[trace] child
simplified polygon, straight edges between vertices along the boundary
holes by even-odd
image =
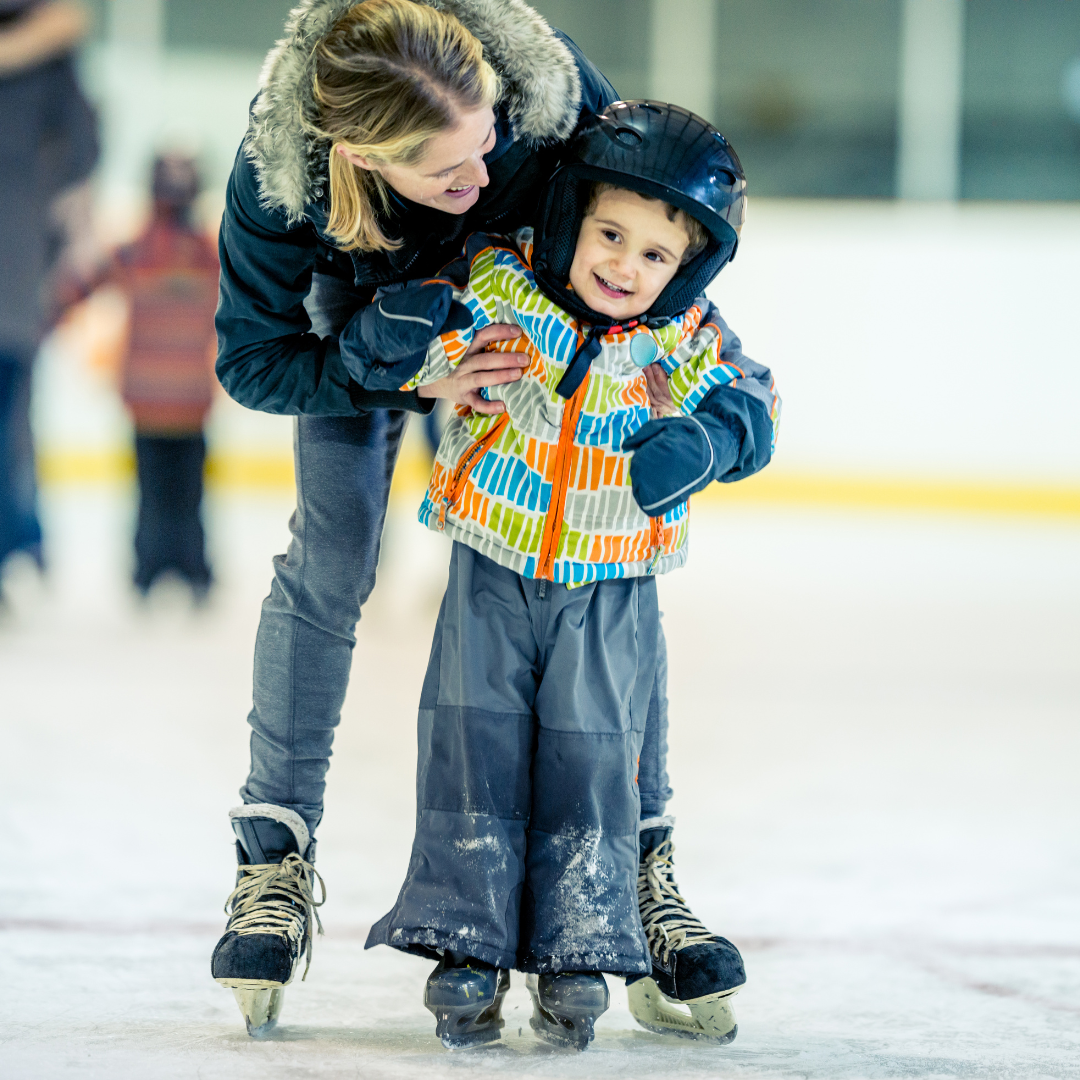
[[[65,282],[63,302],[70,304],[105,282],[121,288],[130,306],[127,340],[121,366],[121,393],[134,425],[139,498],[133,583],[143,596],[162,573],[174,571],[189,584],[197,601],[204,598],[211,583],[200,513],[205,452],[204,423],[213,399],[214,314],[217,304],[219,267],[214,245],[192,223],[192,212],[200,185],[194,161],[181,155],[161,155],[154,161],[152,187],[153,205],[151,222],[135,241],[119,249],[91,280]]]
[[[475,234],[442,278],[383,295],[340,339],[352,375],[369,387],[432,382],[448,374],[480,328],[493,322],[516,323],[524,331],[512,344],[531,361],[520,381],[500,388],[506,411],[496,415],[456,414],[443,437],[419,520],[456,541],[420,704],[417,829],[407,876],[394,908],[372,930],[368,940],[439,959],[424,994],[446,1047],[498,1039],[509,967],[527,971],[538,1036],[584,1050],[608,1001],[602,972],[642,976],[653,970],[638,907],[638,810],[636,768],[654,672],[658,619],[655,576],[686,561],[687,497],[714,479],[736,480],[770,452],[778,408],[769,371],[745,359],[702,292],[736,249],[746,186],[737,158],[716,130],[677,107],[642,102],[614,104],[573,139],[548,191],[534,242],[528,229],[510,243]],[[659,360],[678,416],[651,420],[644,367]]]
[[[129,341],[123,369],[122,395],[134,422],[140,498],[135,545],[135,586],[145,594],[159,574],[172,569],[188,582],[198,600],[205,596],[211,582],[200,515],[205,453],[204,425],[213,395],[212,363],[216,342],[213,320],[217,302],[218,262],[213,244],[194,227],[191,217],[200,182],[193,162],[178,156],[162,156],[155,161],[153,183],[154,205],[152,223],[134,243],[120,250],[115,261],[114,277],[128,295],[131,306]]]

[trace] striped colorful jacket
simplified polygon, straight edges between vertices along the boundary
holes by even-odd
[[[523,230],[510,242],[472,237],[466,251],[470,261],[467,287],[453,289],[454,309],[440,326],[453,326],[431,341],[421,368],[401,389],[408,389],[443,378],[461,361],[477,330],[493,323],[516,323],[524,333],[498,350],[524,352],[531,361],[520,381],[488,390],[488,397],[505,401],[506,412],[485,416],[460,408],[445,427],[419,520],[523,575],[570,584],[666,572],[684,564],[687,555],[688,503],[683,503],[661,517],[648,518],[632,496],[628,467],[631,455],[622,451],[623,440],[650,419],[650,405],[642,363],[656,358],[668,373],[671,397],[678,411],[689,416],[714,386],[735,386],[768,405],[773,440],[780,407],[769,370],[744,357],[737,345],[725,352],[726,326],[710,302],[701,298],[683,316],[657,328],[639,327],[606,335],[583,383],[567,401],[554,390],[585,335],[578,323],[537,289],[530,269],[531,230]]]

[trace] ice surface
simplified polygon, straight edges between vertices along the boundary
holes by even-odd
[[[330,892],[308,982],[288,988],[280,1029],[267,1042],[249,1040],[231,994],[211,982],[208,963],[232,880],[233,849],[226,814],[244,777],[253,638],[272,553],[282,548],[289,506],[284,497],[214,499],[209,516],[222,588],[208,611],[195,615],[167,592],[141,611],[123,589],[130,504],[124,493],[90,489],[50,492],[46,506],[54,566],[46,588],[18,569],[8,577],[13,609],[0,628],[0,1075],[6,1080],[76,1076],[178,1078],[553,1076],[812,1078],[943,1077],[1080,1078],[1080,685],[1080,528],[1070,525],[754,510],[696,510],[690,566],[660,583],[671,651],[672,747],[677,878],[698,915],[744,948],[750,982],[735,1000],[739,1038],[719,1050],[637,1031],[617,983],[592,1049],[580,1056],[545,1048],[530,1035],[524,978],[515,976],[501,1045],[452,1056],[440,1048],[420,998],[429,964],[382,949],[362,951],[367,926],[391,906],[406,868],[411,837],[415,710],[448,549],[413,523],[411,501],[393,513],[379,586],[359,630],[353,678],[332,766],[318,862]]]

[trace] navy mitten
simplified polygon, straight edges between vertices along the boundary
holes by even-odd
[[[372,304],[358,311],[350,320],[339,337],[340,353],[350,376],[368,390],[395,390],[410,380],[423,367],[429,343],[443,332],[472,325],[471,315],[466,307],[453,299],[453,286],[440,282],[385,289],[377,294]]]
[[[731,431],[715,417],[700,412],[690,417],[672,417],[649,421],[624,441],[622,450],[633,453],[629,469],[633,495],[643,512],[652,517],[663,515],[727,472],[738,459],[738,443]]]

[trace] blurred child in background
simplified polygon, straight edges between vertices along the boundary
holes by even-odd
[[[211,583],[201,519],[205,450],[204,427],[214,392],[213,362],[216,342],[214,323],[218,284],[218,262],[214,245],[195,225],[193,211],[200,184],[196,163],[187,156],[169,154],[158,156],[153,165],[151,220],[138,238],[114,252],[100,271],[73,288],[67,302],[80,299],[99,286],[108,283],[121,289],[129,306],[128,330],[120,365],[120,392],[133,421],[140,504],[135,540],[134,585],[144,596],[162,573],[174,572],[190,585],[197,599],[203,599]]]
[[[204,427],[215,385],[212,368],[216,342],[213,320],[217,302],[219,267],[214,245],[193,225],[193,206],[200,187],[195,162],[180,156],[160,156],[153,165],[153,217],[140,238],[116,252],[110,277],[126,293],[130,306],[129,336],[122,366],[122,397],[133,419],[140,500],[136,533],[134,584],[144,595],[159,575],[172,569],[187,581],[200,599],[211,583],[201,519],[205,449]]]

